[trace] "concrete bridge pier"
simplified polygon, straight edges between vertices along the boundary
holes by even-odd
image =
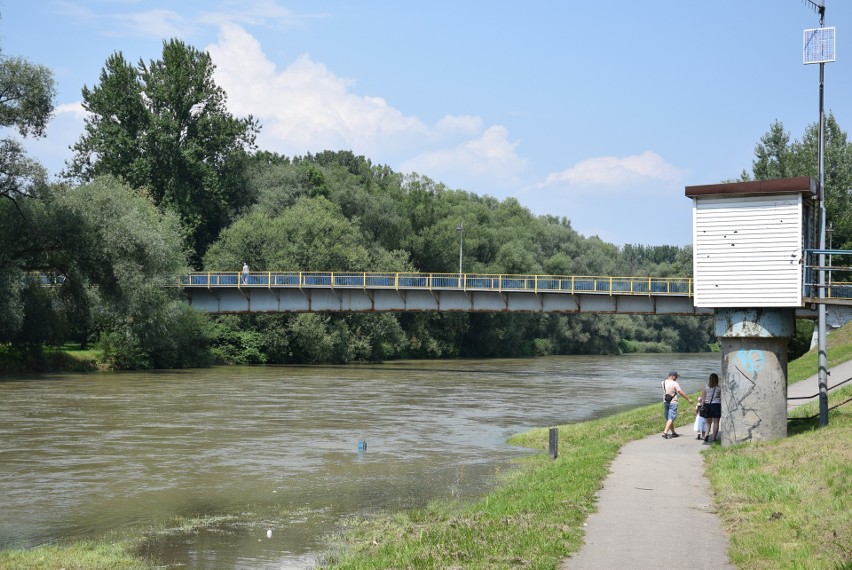
[[[716,334],[720,338],[722,355],[722,373],[720,379],[722,394],[722,417],[720,422],[721,442],[723,446],[750,441],[762,441],[787,437],[787,353],[789,340],[795,333],[795,310],[786,308],[760,308],[756,309],[716,308],[715,313]]]

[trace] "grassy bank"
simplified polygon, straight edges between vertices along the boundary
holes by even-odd
[[[719,514],[730,540],[729,557],[738,568],[757,569],[791,568],[828,569],[852,568],[852,417],[852,403],[830,412],[828,427],[818,429],[818,420],[790,423],[790,436],[786,439],[756,444],[744,444],[723,449],[716,447],[705,454],[706,470],[713,487]],[[852,398],[852,386],[830,394],[829,407]],[[793,410],[791,417],[809,417],[818,414],[817,404],[812,403]]]
[[[0,374],[14,374],[40,372],[89,372],[104,368],[99,363],[103,354],[95,349],[80,349],[78,345],[69,344],[61,347],[46,347],[30,351],[15,349],[7,345],[0,345]]]
[[[132,570],[143,570],[151,568],[148,564],[131,554],[128,545],[120,541],[110,542],[101,540],[97,541],[80,541],[69,544],[41,546],[31,550],[8,550],[0,551],[0,568],[12,570],[45,570],[49,569],[82,570],[109,570],[113,569]]]

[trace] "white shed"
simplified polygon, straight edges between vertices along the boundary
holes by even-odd
[[[696,307],[801,307],[803,303],[803,249],[812,247],[815,226],[813,216],[817,185],[811,177],[728,183],[686,187],[686,196],[693,199],[693,247],[694,303]]]

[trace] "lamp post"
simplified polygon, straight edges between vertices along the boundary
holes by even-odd
[[[456,228],[459,236],[459,288],[463,287],[463,272],[462,274],[463,268],[463,224],[460,222]]]

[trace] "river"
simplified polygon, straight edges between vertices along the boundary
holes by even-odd
[[[661,399],[660,382],[671,367],[679,371],[684,391],[697,391],[720,365],[719,354],[664,354],[660,355],[578,356],[523,359],[390,362],[376,365],[330,366],[223,367],[181,371],[12,376],[0,377],[0,548],[26,547],[68,539],[102,537],[111,533],[151,536],[149,553],[174,568],[311,568],[329,536],[350,516],[418,507],[435,498],[470,497],[486,492],[512,459],[530,451],[505,444],[512,433],[599,417]],[[219,517],[200,530],[180,531],[176,519],[203,516]]]

